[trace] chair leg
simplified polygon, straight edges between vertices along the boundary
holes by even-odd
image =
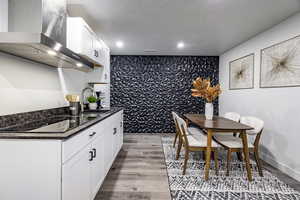
[[[175,138],[173,143],[173,147],[175,147],[178,135],[178,132],[176,132]]]
[[[189,152],[186,148],[185,153],[185,155],[183,169],[183,174],[184,176],[186,172],[187,162],[189,158]]]
[[[254,152],[255,160],[258,168],[259,174],[262,178],[263,176],[263,174],[261,161],[259,157],[258,149],[255,149]]]
[[[205,155],[206,157],[205,151],[202,151],[202,158],[205,162],[206,160]]]
[[[174,159],[178,160],[179,158],[182,145],[182,140],[179,136],[179,140],[176,154],[176,158]]]
[[[242,153],[240,152],[236,152],[238,160],[241,161],[243,161]]]
[[[216,175],[218,176],[219,172],[218,156],[218,151],[219,150],[215,149],[213,154],[214,154],[215,168]]]
[[[230,167],[231,157],[231,151],[232,150],[228,149],[227,154],[227,167],[226,176],[229,176]]]

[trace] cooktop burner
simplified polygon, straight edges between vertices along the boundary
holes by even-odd
[[[81,114],[83,115],[75,116],[64,115],[60,116],[54,116],[46,119],[34,121],[14,126],[2,128],[0,128],[0,132],[4,132],[25,133],[63,133],[70,130],[75,128],[85,123],[94,119],[100,115],[98,114]]]

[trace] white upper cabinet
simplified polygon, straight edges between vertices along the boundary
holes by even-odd
[[[104,65],[103,60],[100,56],[104,54],[102,51],[102,45],[100,40],[89,26],[82,18],[78,17],[69,17],[67,21],[67,47],[82,56],[89,60],[95,64],[95,66],[102,66]]]
[[[68,17],[67,24],[67,47],[78,54],[86,58],[90,61],[94,63],[94,70],[86,74],[85,78],[87,82],[91,83],[110,83],[110,51],[108,46],[104,42],[104,41],[99,38],[84,20],[80,17]]]
[[[100,44],[101,49],[99,57],[101,63],[103,63],[102,66],[103,67],[95,67],[93,71],[86,74],[86,76],[87,82],[92,83],[110,83],[110,52],[109,48],[105,45],[105,43],[100,40]]]
[[[8,30],[8,0],[0,0],[0,32],[7,32]]]
[[[96,60],[103,65],[104,65],[103,60],[103,48],[102,41],[98,39],[94,39],[93,41],[94,55]]]

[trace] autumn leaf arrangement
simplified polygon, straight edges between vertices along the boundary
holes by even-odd
[[[193,88],[191,89],[193,98],[194,97],[199,97],[204,99],[207,103],[211,103],[220,95],[222,91],[221,90],[220,84],[218,84],[214,86],[211,85],[211,82],[209,78],[207,79],[203,79],[200,77],[197,78],[197,79],[193,81]]]

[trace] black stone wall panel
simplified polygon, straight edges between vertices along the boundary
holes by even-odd
[[[202,99],[191,96],[191,81],[198,77],[210,78],[213,84],[217,84],[219,81],[218,73],[219,58],[216,56],[111,56],[111,106],[124,108],[124,124],[125,132],[130,133],[163,133],[174,132],[174,125],[172,120],[171,111],[175,111],[179,113],[204,113],[204,107],[205,103]],[[218,101],[214,101],[215,114],[218,114]]]

